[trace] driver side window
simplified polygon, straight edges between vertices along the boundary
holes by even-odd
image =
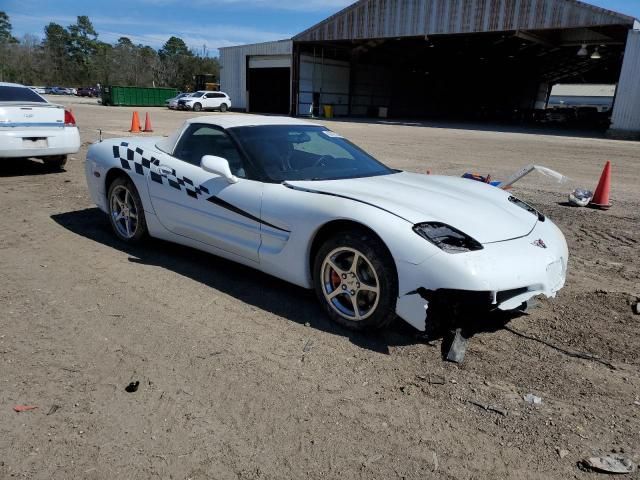
[[[241,155],[227,134],[222,130],[210,125],[196,124],[192,124],[182,136],[177,145],[174,151],[173,156],[181,160],[196,166],[200,166],[202,157],[206,155],[212,155],[224,158],[228,161],[232,173],[237,176],[242,178],[246,178],[246,173]]]

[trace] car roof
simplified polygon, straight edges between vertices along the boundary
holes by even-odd
[[[226,114],[222,115],[213,115],[197,117],[186,120],[181,128],[177,130],[171,135],[163,138],[158,141],[156,145],[159,149],[167,153],[171,154],[182,133],[190,124],[208,124],[217,126],[226,129],[238,127],[255,126],[284,125],[311,126],[321,126],[321,125],[297,118],[278,116],[255,115],[249,114]]]
[[[281,116],[253,115],[252,114],[227,114],[223,115],[214,115],[191,118],[185,122],[190,124],[197,123],[212,124],[227,129],[236,127],[251,126],[282,125],[298,125],[302,126],[306,125],[319,126],[318,124],[297,118]]]

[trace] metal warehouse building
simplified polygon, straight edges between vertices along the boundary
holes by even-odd
[[[574,0],[361,0],[289,40],[221,48],[221,86],[232,98],[236,107],[251,112],[320,116],[322,105],[331,105],[336,116],[385,116],[400,118],[460,118],[478,120],[524,119],[545,106],[553,85],[558,83],[617,84],[612,131],[624,135],[640,135],[640,23],[631,17]]]

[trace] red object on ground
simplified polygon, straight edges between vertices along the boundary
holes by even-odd
[[[13,408],[15,412],[22,412],[29,411],[39,408],[36,406],[31,406],[21,405],[17,405],[19,406],[14,406]]]
[[[133,112],[133,113],[130,132],[133,133],[139,133],[141,132],[139,116],[137,111]]]
[[[589,205],[593,207],[605,210],[611,207],[609,196],[610,196],[611,166],[611,162],[607,161],[601,176],[593,198]]]
[[[142,131],[147,132],[153,132],[153,130],[151,122],[149,113],[147,112],[146,114],[144,130]]]

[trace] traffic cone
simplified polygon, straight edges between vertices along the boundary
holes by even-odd
[[[133,133],[140,133],[141,131],[139,116],[137,111],[134,111],[133,113],[130,132]]]
[[[151,122],[149,113],[147,111],[146,115],[145,120],[144,132],[153,132],[153,130]]]
[[[609,198],[610,192],[611,162],[607,161],[601,176],[593,198],[589,205],[593,207],[605,210],[609,209],[611,206]]]

